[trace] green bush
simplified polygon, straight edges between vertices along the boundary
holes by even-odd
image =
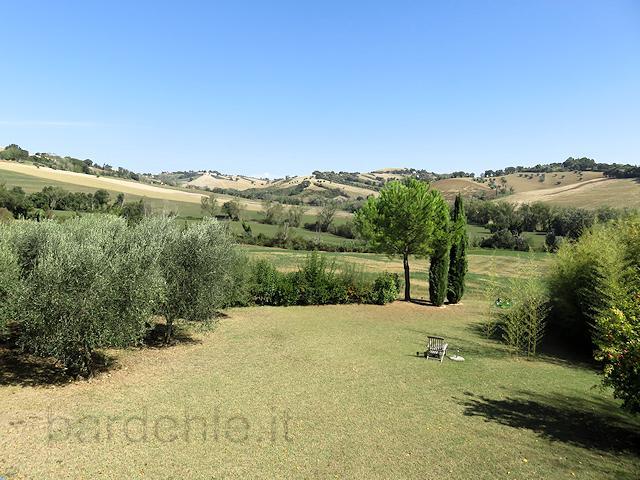
[[[605,225],[597,225],[585,233],[574,243],[562,243],[549,282],[550,289],[553,293],[553,324],[556,329],[565,332],[572,340],[579,339],[582,347],[595,348],[595,358],[603,363],[603,383],[613,388],[614,396],[622,400],[624,408],[635,413],[640,412],[640,217],[619,220]]]
[[[392,273],[384,272],[376,277],[374,281],[372,290],[370,296],[370,303],[382,305],[395,301],[399,295],[400,289],[400,280],[397,273]]]
[[[385,273],[377,277],[373,283],[366,281],[363,273],[352,266],[348,266],[337,272],[335,266],[327,263],[326,259],[314,251],[305,260],[296,272],[286,273],[278,272],[272,264],[264,259],[251,263],[248,285],[250,303],[261,305],[288,306],[293,305],[314,305],[360,303],[370,303],[383,304],[396,300],[401,284],[397,275]]]
[[[334,271],[334,265],[329,266],[326,261],[325,257],[315,251],[308,255],[305,261],[293,276],[293,280],[297,286],[299,294],[298,303],[301,305],[313,305],[336,304],[346,303],[348,299],[347,289],[344,283]]]
[[[259,260],[251,264],[249,284],[249,291],[252,303],[259,305],[288,306],[297,304],[298,300],[298,293],[293,281],[293,274],[285,274],[278,272],[274,266],[267,260]]]

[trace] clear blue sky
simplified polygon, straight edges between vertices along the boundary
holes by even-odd
[[[16,142],[32,151],[49,151],[146,171],[208,168],[232,173],[285,175],[321,170],[371,170],[387,166],[407,166],[443,172],[455,170],[480,171],[489,168],[560,161],[569,156],[590,156],[601,162],[639,163],[640,146],[640,2],[624,1],[394,1],[269,1],[187,2],[3,1],[1,6],[0,143]]]

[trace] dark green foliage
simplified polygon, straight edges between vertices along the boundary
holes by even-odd
[[[448,278],[449,262],[449,250],[446,245],[442,247],[436,248],[430,258],[429,279],[429,297],[432,304],[436,306],[440,306],[443,305],[447,294]]]
[[[241,211],[239,202],[233,200],[223,203],[222,210],[223,214],[227,216],[230,220],[235,221],[240,221],[240,213]]]
[[[405,294],[405,300],[410,302],[410,278],[409,255],[428,255],[433,247],[434,235],[439,227],[435,214],[445,202],[440,193],[429,188],[428,184],[412,178],[403,183],[391,181],[381,191],[379,197],[370,197],[363,207],[354,215],[356,228],[363,238],[367,239],[373,249],[391,255],[400,255],[403,259]]]
[[[358,303],[386,304],[397,299],[400,284],[397,274],[382,273],[371,283],[366,281],[361,273],[349,268],[338,272],[333,265],[329,265],[324,257],[313,251],[305,260],[296,272],[286,273],[278,272],[270,262],[262,260],[253,263],[250,269],[249,288],[249,296],[252,303],[259,305],[287,306],[294,305],[316,305]]]
[[[104,189],[99,189],[93,194],[93,198],[97,207],[97,208],[101,209],[106,207],[109,201],[110,197],[110,195],[108,191]]]
[[[284,243],[281,238],[275,237],[269,237],[261,233],[257,235],[249,235],[246,232],[237,236],[238,242],[253,245],[284,248],[295,250],[315,251],[313,250],[332,252],[357,252],[362,253],[375,251],[364,243],[346,242],[339,244],[331,243],[327,243],[314,239],[306,238],[299,236],[289,236]]]
[[[0,159],[4,160],[21,161],[28,159],[29,155],[28,151],[23,149],[16,144],[12,144],[6,146],[0,153]]]
[[[33,207],[32,203],[20,187],[15,187],[8,189],[4,184],[0,184],[0,208],[4,208],[11,212],[14,217],[26,217],[29,211]]]
[[[549,231],[545,237],[545,245],[549,252],[557,252],[560,246],[561,242],[561,238],[558,237],[553,231]]]
[[[138,202],[125,203],[122,207],[120,215],[126,219],[129,224],[134,224],[140,222],[149,213],[149,209],[141,198]]]
[[[450,226],[450,216],[448,206],[445,202],[440,202],[436,204],[434,215],[434,219],[436,226],[432,240],[432,252],[430,257],[429,280],[429,297],[433,305],[438,306],[443,305],[447,294],[451,239]]]
[[[374,281],[372,290],[370,296],[370,303],[382,305],[395,301],[397,299],[400,289],[400,279],[397,273],[393,273],[383,272],[382,274],[378,275]]]
[[[452,243],[450,251],[447,297],[449,303],[454,304],[458,303],[463,297],[465,288],[465,278],[468,266],[467,262],[466,253],[468,242],[466,226],[466,219],[462,196],[458,195],[455,200],[453,216],[452,237]]]
[[[481,239],[480,246],[484,248],[495,248],[508,249],[520,251],[528,251],[530,247],[526,239],[520,235],[515,235],[510,231],[506,229],[498,230],[490,237]]]

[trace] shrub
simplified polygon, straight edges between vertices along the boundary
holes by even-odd
[[[390,273],[384,272],[376,277],[374,281],[370,297],[370,302],[376,304],[383,305],[387,303],[390,303],[396,300],[400,291],[400,280],[397,273]]]
[[[298,303],[302,305],[317,305],[346,303],[347,299],[347,290],[345,286],[334,272],[334,265],[328,265],[325,257],[315,251],[308,255],[305,261],[294,275],[294,281],[297,286],[299,293]]]
[[[296,272],[286,273],[278,272],[272,264],[264,259],[252,263],[250,268],[249,291],[251,302],[260,305],[288,306],[293,305],[315,305],[357,303],[369,303],[384,304],[396,299],[400,288],[400,283],[397,274],[383,274],[377,277],[373,283],[366,281],[363,273],[352,266],[347,266],[338,272],[334,271],[336,266],[327,264],[326,259],[314,251],[305,260]]]
[[[288,276],[277,271],[275,267],[267,260],[258,260],[252,264],[250,272],[249,289],[251,298],[254,303],[260,305],[275,305],[286,306],[295,304],[297,300],[297,294]]]
[[[335,235],[350,239],[354,239],[356,235],[355,228],[353,222],[349,221],[345,223],[338,225],[333,225],[329,228],[329,232]]]
[[[516,250],[521,251],[528,251],[530,247],[526,239],[520,235],[515,235],[510,231],[506,229],[502,229],[495,232],[491,237],[483,239],[480,243],[480,246],[484,248],[499,248]]]

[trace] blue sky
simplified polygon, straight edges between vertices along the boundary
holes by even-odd
[[[460,170],[479,172],[489,168],[560,161],[569,156],[589,156],[604,162],[639,163],[640,146],[640,2],[624,1],[396,1],[130,2],[9,2],[0,0],[2,24],[0,91],[0,144],[18,143],[32,151],[49,151],[142,171],[213,169],[231,173],[285,175],[321,170],[366,171],[389,166],[406,166],[442,172]]]

